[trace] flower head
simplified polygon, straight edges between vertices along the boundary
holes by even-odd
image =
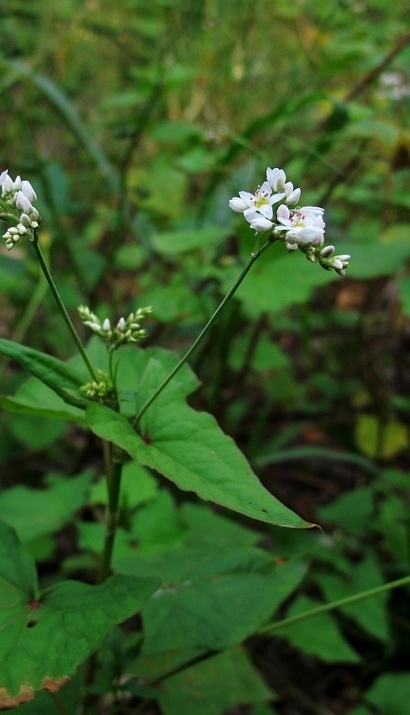
[[[309,261],[319,264],[328,270],[332,269],[344,276],[350,255],[333,256],[334,248],[330,247],[323,248],[325,227],[323,208],[315,206],[298,206],[302,192],[300,188],[295,188],[292,182],[288,181],[283,169],[268,167],[266,171],[266,179],[254,194],[244,191],[240,191],[238,196],[231,199],[228,204],[232,210],[238,213],[242,213],[252,229],[258,234],[271,231],[270,241],[278,240],[283,241],[288,252],[292,253],[298,249],[304,253]]]
[[[40,222],[40,216],[37,210],[33,207],[32,202],[37,201],[37,196],[30,182],[26,180],[22,181],[19,176],[13,181],[9,175],[7,169],[0,174],[0,217],[13,224],[2,236],[6,246],[9,250],[20,240],[21,236],[27,235],[33,242],[34,238],[34,231],[38,226]]]
[[[146,330],[141,328],[140,321],[147,317],[153,312],[150,306],[138,309],[135,313],[130,313],[127,318],[121,317],[113,328],[110,321],[107,317],[102,321],[86,306],[79,306],[78,311],[83,324],[102,338],[106,343],[108,352],[111,353],[123,344],[140,342],[147,334]]]

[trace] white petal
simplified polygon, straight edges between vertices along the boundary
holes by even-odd
[[[2,172],[0,176],[0,186],[2,185],[5,179],[8,174],[8,170],[6,170]]]
[[[298,202],[300,198],[301,192],[301,188],[296,188],[298,189],[295,189],[288,195],[286,199],[286,203],[289,205],[296,205]]]
[[[37,200],[37,196],[30,182],[25,180],[26,181],[22,181],[21,190],[24,194],[29,200],[31,202]]]
[[[277,217],[279,221],[284,222],[288,222],[290,218],[290,213],[289,208],[284,204],[282,204],[278,207],[277,212]]]
[[[273,227],[273,223],[262,216],[259,215],[259,216],[254,219],[251,223],[251,228],[258,232],[264,232],[272,229]]]
[[[238,197],[233,197],[229,202],[229,206],[232,210],[236,212],[241,213],[247,208],[248,204],[245,203],[242,199]]]

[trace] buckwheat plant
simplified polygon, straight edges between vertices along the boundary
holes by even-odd
[[[350,256],[335,254],[334,246],[324,246],[324,209],[312,206],[300,206],[301,190],[287,181],[284,170],[267,168],[266,179],[254,194],[242,190],[228,205],[244,217],[256,234],[256,242],[241,272],[191,347],[179,361],[170,351],[139,347],[147,332],[140,324],[151,315],[151,307],[139,308],[112,323],[109,317],[100,318],[84,304],[77,309],[82,322],[94,335],[94,341],[85,347],[66,309],[39,244],[41,217],[34,205],[38,196],[28,180],[11,179],[7,171],[0,174],[0,217],[8,226],[2,237],[8,251],[25,239],[32,245],[59,310],[83,362],[82,368],[6,339],[0,339],[0,353],[20,362],[40,383],[40,391],[31,411],[40,416],[65,415],[87,427],[101,440],[107,490],[104,539],[93,586],[67,580],[40,591],[31,558],[10,528],[0,522],[0,582],[10,596],[10,605],[2,591],[0,600],[8,618],[1,634],[8,666],[0,669],[0,709],[13,707],[32,698],[37,690],[47,689],[54,693],[70,677],[77,666],[99,648],[113,626],[138,612],[148,598],[150,618],[159,618],[163,631],[162,600],[168,591],[159,578],[113,573],[112,554],[121,514],[120,505],[122,467],[129,460],[160,473],[183,490],[194,491],[199,497],[272,525],[300,528],[311,526],[278,501],[262,485],[233,441],[223,433],[211,415],[191,409],[185,398],[196,386],[196,379],[186,363],[243,280],[253,264],[274,242],[282,242],[289,253],[300,251],[312,262],[343,276]],[[242,635],[242,639],[261,628],[269,617],[270,599],[263,609],[245,608],[251,617]],[[94,679],[95,659],[90,657],[86,671],[84,694],[79,712],[87,711],[87,688]],[[53,391],[59,407],[41,406],[44,396],[42,383]],[[224,625],[229,646],[237,642]],[[22,631],[11,625],[21,617]],[[185,578],[184,587],[186,594],[193,585]],[[214,608],[200,617],[213,619]],[[95,336],[102,340],[96,352]],[[194,651],[202,650],[201,644],[195,643]],[[210,649],[219,650],[219,640]],[[289,580],[289,590],[296,582]]]

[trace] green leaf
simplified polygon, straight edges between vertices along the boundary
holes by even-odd
[[[374,510],[374,491],[369,487],[353,491],[345,492],[330,504],[317,509],[319,517],[329,523],[337,525],[349,533],[360,535],[365,534],[368,528],[369,520]]]
[[[200,228],[194,227],[188,229],[163,233],[154,235],[152,239],[154,247],[157,251],[163,255],[168,256],[178,255],[185,252],[217,245],[227,235],[227,229],[216,226],[209,226]]]
[[[243,564],[235,563],[232,552],[215,553],[204,559],[198,551],[196,564],[177,582],[165,583],[147,602],[142,611],[145,635],[143,649],[143,654],[151,654],[176,648],[194,648],[218,650],[240,643],[255,632],[266,623],[280,604],[296,587],[305,573],[304,565],[292,563],[271,567],[267,571],[258,572],[259,566],[248,557],[242,558]],[[244,554],[252,552],[249,548]]]
[[[22,414],[39,415],[56,419],[67,419],[85,424],[84,410],[67,403],[49,387],[34,376],[25,381],[14,396],[0,396],[0,406],[4,409]]]
[[[326,284],[335,279],[335,273],[323,270],[320,266],[311,264],[299,251],[289,255],[281,244],[274,246],[258,260],[236,293],[237,298],[241,301],[248,317],[255,318],[265,311],[270,314],[280,312],[292,304],[306,303],[315,287]],[[238,270],[237,268],[227,270],[223,279],[223,287],[227,291],[237,274]]]
[[[390,715],[407,715],[409,710],[410,690],[410,679],[408,673],[388,673],[379,677],[366,694],[366,699],[370,701],[376,708],[378,712]]]
[[[206,659],[171,676],[163,681],[159,693],[159,700],[165,715],[221,715],[231,709],[234,705],[264,702],[270,699],[271,693],[259,675],[250,662],[244,648],[233,648]]]
[[[37,690],[45,689],[53,692],[59,689],[74,672],[78,665],[97,649],[115,625],[139,611],[145,600],[157,587],[159,581],[126,576],[112,576],[101,585],[93,586],[74,581],[61,582],[40,593],[34,563],[27,551],[18,541],[14,531],[0,521],[0,628],[2,636],[0,658],[0,708],[14,707],[33,698]]]
[[[172,481],[182,490],[195,491],[200,498],[212,501],[250,517],[272,524],[297,528],[311,526],[282,504],[263,487],[251,470],[250,466],[231,438],[223,434],[212,416],[195,411],[186,405],[173,401],[172,391],[165,390],[160,397],[147,412],[142,424],[143,438],[137,434],[123,416],[98,403],[90,403],[86,409],[90,427],[95,434],[121,447],[135,460],[156,470]]]
[[[330,662],[355,662],[359,661],[358,655],[342,637],[331,615],[325,613],[307,618],[286,626],[277,631],[279,637],[285,636],[291,643],[299,648],[304,652]],[[319,605],[307,597],[299,597],[289,610],[287,616],[291,617],[308,611]]]
[[[0,339],[0,353],[18,362],[26,368],[29,372],[40,380],[54,391],[66,402],[77,407],[84,408],[86,402],[79,391],[79,389],[84,383],[84,375],[79,371],[59,360],[42,352],[26,347],[5,339]]]
[[[315,578],[320,585],[328,602],[336,601],[341,598],[348,597],[369,589],[382,585],[384,581],[380,572],[379,564],[371,553],[365,559],[355,564],[351,564],[348,572],[343,574],[327,573]],[[377,638],[387,641],[389,634],[386,613],[387,592],[386,592],[367,599],[349,604],[339,609],[344,613],[358,622],[360,626]]]
[[[15,529],[21,541],[26,542],[43,535],[55,532],[70,520],[75,512],[87,502],[87,494],[93,474],[92,470],[88,470],[78,476],[68,478],[55,474],[48,475],[47,481],[49,485],[47,489],[34,489],[21,485],[0,492],[0,513],[4,515],[5,520]]]

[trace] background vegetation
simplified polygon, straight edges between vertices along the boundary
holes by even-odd
[[[297,558],[308,567],[305,579],[284,612],[288,615],[408,575],[410,556],[408,480],[409,392],[410,243],[408,226],[410,137],[408,124],[410,36],[405,24],[406,3],[380,0],[268,1],[109,0],[3,0],[0,7],[0,167],[30,180],[39,195],[38,207],[43,219],[41,241],[73,319],[79,303],[115,320],[142,305],[154,306],[147,344],[171,348],[182,354],[216,306],[252,248],[252,235],[245,223],[228,209],[227,200],[241,189],[253,190],[266,166],[285,168],[288,178],[303,189],[303,203],[326,207],[327,239],[353,258],[344,280],[274,246],[249,275],[192,365],[203,384],[191,403],[214,414],[223,428],[238,442],[265,485],[288,506],[323,529],[297,532],[263,527],[217,510],[232,538],[261,544],[281,562]],[[218,668],[194,672],[204,712],[295,715],[408,713],[410,615],[404,589],[339,610],[335,617],[304,620],[273,637],[250,639],[246,646],[250,659],[232,668],[227,653]],[[94,545],[88,525],[97,519],[99,497],[83,477],[81,496],[59,511],[51,500],[52,525],[32,494],[69,474],[74,481],[85,467],[99,471],[99,454],[81,429],[64,420],[39,420],[23,411],[2,412],[0,516],[15,526],[38,560],[43,581],[51,584],[57,575],[87,574]],[[12,253],[0,252],[0,334],[65,359],[74,352],[29,246],[19,245]],[[160,548],[212,516],[207,506],[193,518],[192,505],[162,484],[160,500],[148,489],[147,502],[154,510],[144,518],[157,525],[146,538]],[[159,705],[149,704],[144,712],[203,713],[184,674],[176,673],[165,682]],[[13,394],[27,377],[13,364],[2,363],[1,393]],[[107,646],[107,671],[130,644],[118,629]],[[133,672],[158,676],[160,665],[138,662]],[[41,712],[57,711],[44,695]],[[65,706],[70,713],[70,692],[66,690]],[[40,712],[25,704],[20,712]]]

